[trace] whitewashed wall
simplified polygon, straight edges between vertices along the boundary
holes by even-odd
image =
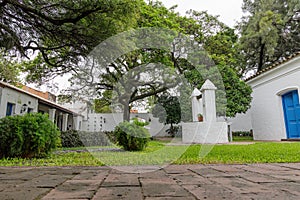
[[[251,117],[251,110],[249,110],[244,114],[245,113],[239,114],[237,114],[235,118],[232,118],[228,119],[229,124],[230,122],[230,127],[231,131],[235,132],[238,131],[251,131],[249,130],[253,129]]]
[[[253,99],[251,104],[251,108],[249,112],[251,117],[251,123],[253,128],[254,140],[279,140],[287,138],[282,101],[282,95],[290,91],[297,89],[299,93],[300,85],[300,56],[292,59],[271,70],[264,73],[246,82],[252,87],[253,91],[252,95]],[[244,123],[244,119],[248,119],[248,115],[243,117],[234,119],[232,126],[238,127],[239,125]],[[249,125],[245,125],[246,127]]]
[[[14,114],[18,115],[19,113],[20,115],[21,108],[23,104],[26,104],[28,107],[29,108],[33,109],[33,112],[37,112],[38,106],[38,100],[35,98],[20,92],[14,90],[9,88],[0,88],[1,92],[0,109],[0,118],[4,117],[6,116],[7,104],[8,102],[14,104],[15,104],[15,110]]]
[[[123,114],[121,113],[91,113],[92,114],[89,114],[87,120],[84,121],[82,130],[85,131],[95,132],[100,131],[113,131],[117,125],[123,121]],[[170,126],[166,126],[158,121],[158,118],[154,118],[151,114],[145,113],[139,113],[137,114],[131,114],[131,118],[136,117],[136,116],[146,120],[148,122],[150,118],[150,124],[146,127],[149,128],[150,135],[153,136],[162,136],[166,135],[165,130]]]

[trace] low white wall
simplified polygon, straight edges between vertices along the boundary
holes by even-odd
[[[88,115],[87,120],[83,121],[83,126],[82,130],[85,131],[91,132],[104,131],[113,131],[117,125],[123,121],[123,113],[92,113]],[[150,121],[150,123],[147,127],[149,131],[151,136],[163,136],[167,135],[165,132],[167,126],[159,122],[158,118],[154,118],[151,114],[145,113],[139,113],[137,114],[131,114],[131,118],[136,117],[138,117],[147,120],[145,121]]]
[[[227,123],[225,122],[213,122],[209,123],[203,122],[194,122],[192,123],[182,123],[182,134],[183,132],[182,138],[182,142],[185,143],[192,143],[207,144],[228,143]]]
[[[229,118],[228,121],[230,125],[230,130],[234,132],[239,131],[251,131],[249,130],[253,129],[252,124],[251,114],[251,110],[249,110],[245,113],[241,114],[237,114],[236,117],[232,118]]]

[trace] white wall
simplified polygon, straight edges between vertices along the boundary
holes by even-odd
[[[20,114],[21,108],[23,104],[26,104],[28,107],[29,108],[33,109],[33,112],[37,112],[38,106],[38,100],[35,98],[20,92],[14,90],[9,88],[1,88],[0,113],[0,118],[4,117],[6,116],[7,104],[8,102],[14,104],[15,104],[15,113],[13,113],[17,115]]]
[[[235,132],[238,131],[251,131],[249,130],[253,129],[251,117],[251,109],[246,112],[247,113],[237,114],[235,118],[229,118],[228,121],[230,123],[230,127],[231,131]]]
[[[117,125],[123,121],[123,113],[92,113],[88,115],[88,120],[83,121],[83,126],[82,130],[85,131],[97,132],[98,131],[113,131]],[[157,135],[162,136],[166,135],[165,131],[167,126],[166,126],[158,121],[158,118],[154,118],[151,114],[145,113],[140,113],[138,114],[131,114],[131,118],[135,117],[137,116],[146,120],[147,121],[151,120],[150,124],[146,127],[149,128],[150,135],[153,136]]]
[[[277,140],[286,139],[287,137],[284,118],[282,99],[281,95],[282,95],[289,91],[297,89],[299,93],[300,83],[300,56],[299,56],[279,66],[252,79],[247,82],[253,89],[253,93],[252,94],[253,98],[250,110],[254,136],[254,140]]]

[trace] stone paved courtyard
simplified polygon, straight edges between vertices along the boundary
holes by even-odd
[[[150,200],[169,199],[183,199],[187,200],[198,199],[300,199],[300,163],[292,164],[262,164],[240,165],[173,165],[153,171],[157,167],[153,166],[146,166],[135,169],[131,167],[123,167],[118,170],[107,167],[24,167],[20,168],[14,167],[0,167],[0,199],[5,200],[12,199],[21,200],[42,199],[46,200],[55,199],[92,199],[96,200],[123,199],[135,200],[142,199]],[[136,173],[127,173],[128,169],[138,170],[142,169],[144,172]]]

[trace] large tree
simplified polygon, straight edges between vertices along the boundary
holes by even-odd
[[[52,1],[42,0],[33,1],[27,0],[20,1],[16,0],[0,0],[0,47],[4,47],[7,50],[19,53],[20,56],[31,57],[36,55],[36,61],[27,65],[32,81],[47,77],[52,77],[58,74],[62,74],[74,70],[78,61],[89,53],[93,47],[108,37],[117,33],[125,30],[135,23],[135,6],[141,1],[125,0],[83,0],[50,0]]]
[[[255,70],[259,71],[271,64],[271,63],[284,58],[296,52],[300,51],[300,38],[299,34],[300,28],[300,5],[298,0],[244,0],[243,9],[246,15],[242,20],[239,25],[241,36],[240,42],[241,44],[241,50],[245,56],[246,68],[245,73],[248,70]]]
[[[153,41],[149,35],[135,35],[136,40],[139,36],[141,40],[135,44],[139,49],[123,54],[116,59],[107,63],[102,64],[102,68],[101,73],[91,73],[100,75],[96,78],[86,78],[84,75],[81,80],[87,85],[91,85],[88,80],[96,81],[93,87],[96,87],[99,93],[104,90],[113,90],[119,95],[116,95],[117,102],[120,103],[124,113],[124,120],[129,120],[129,108],[131,103],[166,91],[173,87],[178,86],[180,81],[174,78],[185,78],[189,83],[189,87],[200,87],[208,77],[218,86],[217,98],[218,96],[219,115],[225,115],[225,108],[227,116],[233,116],[237,113],[246,112],[249,107],[251,99],[251,89],[244,82],[240,80],[241,66],[239,61],[240,56],[237,50],[237,36],[234,31],[223,24],[215,17],[209,15],[205,12],[201,12],[191,11],[189,16],[185,17],[181,17],[172,9],[168,10],[160,2],[152,2],[149,4],[142,4],[140,18],[137,20],[138,28],[145,27],[152,27],[167,28],[173,30],[177,35],[167,36],[163,31],[155,36],[155,42],[163,44],[171,38],[173,40],[172,49],[162,49],[142,47]],[[179,40],[185,37],[180,37],[181,34],[188,35],[190,48],[183,47]],[[86,69],[83,70],[83,74],[87,74],[96,68],[92,65],[85,65]],[[108,60],[105,56],[110,49],[106,46],[106,52],[97,53],[101,56],[100,60]],[[140,78],[143,73],[153,78],[151,81],[146,82]],[[151,72],[149,63],[159,63],[164,64],[165,68],[159,66],[153,67]],[[195,54],[190,56],[196,66],[192,64],[184,57],[190,53]],[[163,73],[167,74],[164,79],[159,79]],[[129,34],[124,38],[133,37]],[[117,43],[119,38],[113,38]],[[225,107],[227,99],[227,108]],[[190,118],[188,115],[184,118]],[[140,67],[144,65],[144,69]]]

